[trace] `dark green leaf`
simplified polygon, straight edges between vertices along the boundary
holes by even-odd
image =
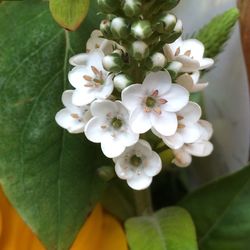
[[[214,182],[196,191],[187,197],[187,198],[179,204],[186,208],[191,214],[196,225],[200,249],[203,250],[245,250],[249,249],[250,243],[250,197],[249,199],[250,191],[250,166],[237,173]]]
[[[52,15],[59,25],[69,30],[73,31],[77,29],[86,16],[88,12],[89,4],[89,0],[50,0],[49,2],[50,8]]]
[[[197,245],[195,233],[195,229],[191,218],[187,211],[181,208],[177,207],[170,207],[161,210],[151,216],[146,216],[129,219],[126,223],[126,229],[129,245],[131,248],[131,250],[198,250]]]
[[[103,185],[96,177],[96,167],[106,162],[102,158],[99,147],[86,141],[83,135],[71,135],[57,126],[54,120],[55,113],[62,107],[61,100],[61,94],[67,86],[68,58],[71,53],[82,51],[87,38],[94,27],[99,26],[94,6],[84,26],[76,33],[70,34],[57,26],[51,17],[47,3],[35,3],[26,1],[14,2],[5,2],[0,5],[0,105],[0,181],[8,197],[24,219],[38,235],[48,249],[68,249],[93,205]]]

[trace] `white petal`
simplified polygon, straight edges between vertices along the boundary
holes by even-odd
[[[71,133],[82,133],[84,130],[84,126],[85,126],[84,122],[78,121],[78,120],[73,118],[71,115],[70,111],[66,109],[62,109],[56,114],[55,119],[59,126],[66,129]]]
[[[81,106],[86,105],[90,103],[96,99],[96,92],[91,89],[93,88],[86,88],[82,87],[84,88],[79,88],[74,91],[72,98],[72,103],[77,106]]]
[[[196,60],[184,55],[180,55],[175,58],[175,60],[181,63],[182,63],[183,67],[182,65],[181,71],[184,72],[190,73],[195,71],[199,70],[200,66],[200,64],[198,60]]]
[[[114,88],[113,80],[112,79],[112,75],[109,75],[106,79],[103,85],[99,87],[99,89],[97,93],[96,91],[97,98],[101,98],[105,99],[109,97],[112,93]]]
[[[200,70],[209,68],[214,64],[214,60],[209,58],[205,58],[201,60],[200,63]]]
[[[88,83],[84,78],[85,75],[92,76],[93,76],[93,72],[87,67],[81,66],[75,66],[70,72],[69,70],[68,77],[69,81],[72,86],[76,88],[83,88],[84,86],[84,85]]]
[[[200,73],[201,72],[197,71],[195,72],[190,75],[194,83],[194,84],[198,83],[200,77]]]
[[[151,156],[147,158],[149,159],[148,160],[147,165],[144,166],[144,172],[147,176],[151,176],[152,177],[156,175],[160,172],[162,168],[162,164],[160,156],[155,152],[152,152]]]
[[[203,90],[207,87],[209,83],[208,82],[206,83],[201,83],[195,84],[190,92],[193,93],[199,92]]]
[[[178,132],[173,135],[171,136],[163,136],[162,138],[165,144],[171,148],[172,149],[177,149],[181,148],[184,144],[183,138]]]
[[[72,104],[72,100],[73,92],[75,91],[71,90],[67,90],[63,92],[62,97],[62,102],[64,105],[66,107],[70,109],[70,108],[74,108],[76,106]]]
[[[90,108],[91,110],[92,115],[95,116],[101,117],[105,116],[109,113],[116,113],[118,109],[117,108],[116,104],[114,102],[107,100],[97,100],[92,103]]]
[[[91,119],[90,120],[86,125],[85,128],[85,134],[88,140],[89,140],[95,143],[100,143],[104,138],[105,134],[107,134],[108,133],[105,128],[102,128],[103,125],[106,125],[106,120],[105,118],[95,117]]]
[[[179,121],[183,124],[185,124],[187,122],[192,123],[196,123],[200,119],[202,112],[200,107],[197,103],[191,102],[189,102],[185,107],[178,112],[177,111],[177,115],[183,117],[183,119]]]
[[[88,61],[89,55],[86,53],[81,53],[76,55],[75,55],[69,59],[69,63],[74,66],[86,66]]]
[[[149,150],[152,151],[151,145],[145,140],[142,139],[141,138],[135,146],[137,148],[141,146]],[[144,150],[142,147],[142,153]]]
[[[189,98],[189,92],[183,87],[177,84],[172,84],[172,86],[170,90],[165,94],[163,98],[167,100],[167,103],[161,106],[165,111],[171,112],[175,112],[179,111],[186,105],[187,105]]]
[[[190,165],[192,161],[192,156],[183,150],[181,149],[179,150],[174,150],[173,152],[175,156],[175,157],[172,162],[177,166],[182,167],[186,167]]]
[[[194,82],[191,76],[187,73],[186,73],[184,74],[183,74],[176,79],[176,83],[180,84],[182,86],[188,90],[190,92],[192,92],[194,84]]]
[[[142,88],[142,85],[140,84],[134,84],[129,86],[122,91],[122,102],[125,107],[129,110],[132,111],[137,107],[142,105],[143,99],[143,98],[145,94]]]
[[[122,132],[122,131],[117,134],[117,140],[119,140],[120,144],[124,145],[124,146],[128,147],[135,144],[139,139],[139,134],[135,133],[129,128],[126,129],[126,130]]]
[[[102,62],[102,60],[104,57],[105,56],[102,50],[100,49],[96,49],[92,51],[90,52],[92,53],[89,53],[88,65],[89,67],[93,66],[97,68],[97,69],[102,71],[106,73],[106,72],[103,67]]]
[[[148,131],[152,127],[150,119],[150,113],[145,113],[141,107],[138,107],[132,112],[129,121],[129,123],[133,132],[136,133],[144,133]]]
[[[104,138],[102,138],[101,147],[103,152],[106,157],[110,158],[114,158],[119,156],[124,152],[126,147],[119,142],[119,140],[118,140],[110,135],[111,136],[107,136]]]
[[[184,40],[181,47],[181,54],[184,54],[185,52],[190,50],[191,51],[191,55],[189,56],[199,61],[203,58],[205,48],[204,47],[203,43],[196,39],[187,39],[189,40]]]
[[[166,44],[163,48],[164,54],[168,60],[169,61],[173,61],[175,56],[174,55],[174,54],[176,50],[172,49],[171,48],[169,45],[170,44]]]
[[[188,144],[184,146],[186,151],[190,154],[194,156],[201,157],[205,157],[211,154],[213,150],[213,144],[211,142],[207,141],[198,141],[200,142],[191,143],[193,144]]]
[[[155,114],[151,116],[151,123],[155,130],[162,135],[166,136],[170,136],[174,134],[175,134],[178,125],[177,118],[175,113],[165,112],[160,115],[156,114]]]
[[[171,78],[170,74],[166,71],[160,71],[158,72],[153,72],[148,74],[143,82],[143,88],[145,88],[148,92],[148,94],[152,94],[155,90],[158,90],[159,91],[159,95],[164,94],[170,89],[172,81]]]
[[[213,132],[213,128],[211,123],[205,120],[200,120],[199,123],[201,127],[202,131],[201,134],[202,134],[200,139],[205,140],[209,140],[212,136]]]
[[[140,175],[136,175],[136,174],[131,178],[127,179],[127,182],[130,187],[135,190],[141,190],[145,189],[150,186],[150,185],[152,182],[152,177],[150,177],[142,173]]]
[[[115,171],[118,177],[124,180],[129,179],[127,178],[132,178],[134,174],[135,173],[131,170],[131,166],[126,162],[125,162],[123,157],[121,156],[117,158],[115,166]]]
[[[184,143],[192,143],[196,141],[200,138],[201,134],[200,126],[197,124],[189,124],[191,125],[186,125],[185,128],[179,129],[178,132],[182,135]]]

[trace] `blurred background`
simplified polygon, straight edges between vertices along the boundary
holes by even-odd
[[[214,127],[214,138],[215,150],[210,159],[198,160],[195,167],[188,170],[194,187],[222,175],[233,172],[245,166],[249,159],[250,131],[250,108],[248,83],[246,69],[241,45],[239,24],[238,24],[222,54],[216,60],[215,68],[209,73],[205,75],[204,79],[209,80],[210,84],[204,93],[205,97],[206,113],[208,120],[212,122]],[[175,12],[179,18],[183,20],[184,26],[184,37],[192,35],[212,18],[217,15],[237,5],[236,0],[221,0],[205,1],[189,0],[181,2]]]

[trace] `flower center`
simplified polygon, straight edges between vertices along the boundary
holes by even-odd
[[[88,75],[84,75],[83,77],[88,83],[83,86],[87,87],[100,87],[100,85],[103,85],[105,81],[104,76],[102,71],[97,69],[95,66],[91,66],[91,69],[94,74],[94,77],[92,77]]]
[[[155,106],[156,102],[155,98],[154,98],[150,96],[151,97],[147,97],[146,102],[146,106],[150,108],[153,108]]]
[[[136,167],[139,167],[142,163],[142,159],[139,157],[135,155],[133,155],[130,159],[130,164]]]
[[[122,120],[115,117],[115,118],[112,119],[111,124],[113,127],[113,128],[118,129],[120,129],[121,128],[123,124]]]

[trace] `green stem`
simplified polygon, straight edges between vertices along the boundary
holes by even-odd
[[[149,215],[153,213],[152,201],[151,196],[151,192],[149,188],[141,191],[134,191],[134,198],[135,202],[136,210],[138,216],[143,215]]]

